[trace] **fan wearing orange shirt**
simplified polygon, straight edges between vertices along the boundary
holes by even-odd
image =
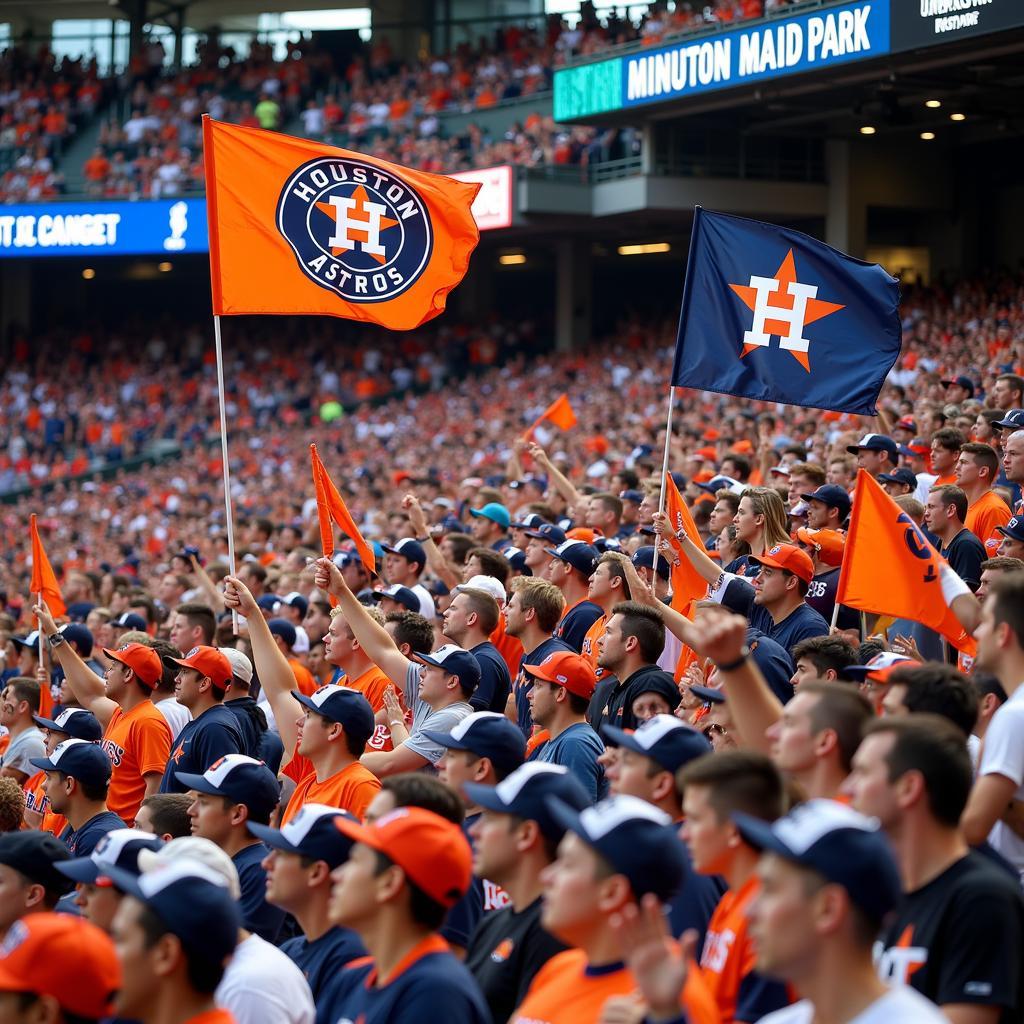
[[[709,922],[700,961],[701,973],[717,1004],[722,1024],[758,1021],[761,1017],[790,1003],[786,985],[759,975],[755,969],[756,955],[748,930],[748,909],[758,893],[759,885],[756,870],[760,853],[744,841],[731,817],[738,811],[770,823],[783,815],[784,781],[770,758],[752,751],[730,750],[705,755],[685,766],[678,779],[683,789],[684,823],[680,834],[687,844],[694,867],[701,874],[722,876],[728,886]]]
[[[1006,525],[1011,517],[1010,506],[992,489],[999,472],[999,458],[994,448],[987,444],[972,442],[962,445],[956,465],[956,484],[964,490],[968,500],[968,511],[964,526],[984,543],[995,536],[998,541],[997,528]]]
[[[931,487],[940,487],[956,483],[957,477],[956,470],[959,453],[965,441],[963,434],[953,427],[943,427],[934,433],[930,441],[931,457],[931,472],[937,476]]]
[[[271,618],[268,622],[270,631],[292,670],[295,680],[295,684],[299,691],[307,696],[313,693],[317,687],[317,683],[308,668],[292,656],[297,637],[297,631],[294,624],[283,618]]]
[[[144,798],[158,792],[170,753],[171,735],[166,719],[151,699],[164,671],[160,656],[153,648],[137,643],[130,643],[115,651],[102,649],[110,664],[102,679],[89,668],[69,643],[62,643],[54,621],[46,610],[37,605],[40,627],[50,640],[51,652],[64,670],[68,684],[80,705],[93,713],[104,728],[102,746],[113,764],[106,808],[131,825]]]
[[[584,637],[581,654],[594,668],[599,681],[607,671],[598,666],[598,642],[604,633],[613,605],[631,598],[620,559],[616,553],[603,553],[599,559],[589,582],[587,599],[601,608],[602,613],[589,629]]]
[[[662,905],[670,900],[682,884],[686,868],[684,854],[669,815],[636,797],[619,795],[579,812],[553,797],[548,803],[553,819],[568,831],[558,847],[557,859],[542,871],[543,898],[541,926],[557,939],[573,948],[552,957],[537,973],[522,1003],[512,1014],[509,1024],[596,1024],[608,999],[630,996],[638,986],[636,978],[623,961],[626,952],[617,939],[614,923],[623,910],[650,895]],[[717,1010],[699,970],[693,964],[682,992],[680,1009],[691,1024],[718,1024]]]

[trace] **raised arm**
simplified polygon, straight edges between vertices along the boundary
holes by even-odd
[[[529,454],[544,470],[549,482],[565,499],[574,509],[580,508],[584,497],[567,477],[553,464],[543,447],[535,442],[530,442],[527,447]]]
[[[199,562],[195,555],[191,555],[190,560],[198,585],[202,589],[215,613],[223,612],[226,607],[224,596]]]
[[[408,517],[413,532],[417,539],[424,538],[421,542],[426,553],[428,566],[451,590],[463,581],[456,567],[445,558],[431,536],[425,515],[417,497],[409,492],[402,498],[402,507]]]
[[[653,526],[659,535],[675,541],[674,547],[680,552],[681,556],[686,558],[705,581],[712,585],[718,581],[722,573],[722,567],[712,559],[702,547],[694,543],[683,529],[676,534],[672,534],[667,517],[664,513],[655,513]]]

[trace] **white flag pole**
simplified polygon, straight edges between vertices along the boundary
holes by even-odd
[[[659,503],[659,514],[663,514],[666,503],[666,477],[668,472],[673,413],[674,409],[674,400],[675,386],[670,386],[666,422],[666,428]],[[659,539],[656,534],[655,541],[652,574],[652,590],[656,593],[656,586],[660,547]]]
[[[225,504],[229,567],[232,577],[236,572],[234,537],[226,415],[226,403],[220,315],[213,315],[214,326],[221,440],[224,496]],[[232,610],[232,628],[235,635],[239,635],[239,617],[236,610]]]

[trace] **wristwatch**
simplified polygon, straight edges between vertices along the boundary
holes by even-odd
[[[750,656],[751,650],[745,643],[740,652],[739,657],[733,661],[724,664],[720,663],[716,663],[716,668],[721,672],[726,672],[733,671],[741,667],[747,660]]]
[[[66,641],[66,637],[58,631],[47,638],[49,645],[51,649],[58,646]]]

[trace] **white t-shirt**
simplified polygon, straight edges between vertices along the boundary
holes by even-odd
[[[916,1024],[948,1024],[948,1020],[935,1005],[911,988],[901,986],[892,989],[857,1016],[849,1020],[847,1024]],[[814,1017],[814,1009],[810,1000],[802,1000],[796,1003],[762,1017],[759,1024],[812,1024]]]
[[[193,719],[188,708],[178,702],[173,696],[160,701],[154,704],[165,718],[172,734],[172,741],[176,739],[181,730]]]
[[[231,1012],[238,1024],[314,1024],[315,1008],[309,987],[300,969],[285,953],[255,934],[238,945],[215,995],[216,1005]]]
[[[436,611],[433,597],[423,584],[418,583],[409,588],[416,594],[420,601],[420,613],[431,622],[436,618]]]
[[[1021,685],[994,714],[985,735],[978,775],[998,774],[1010,779],[1016,784],[1015,800],[1024,799],[1024,685]],[[1024,841],[1001,821],[997,821],[989,834],[989,843],[1016,867],[1024,880]]]

